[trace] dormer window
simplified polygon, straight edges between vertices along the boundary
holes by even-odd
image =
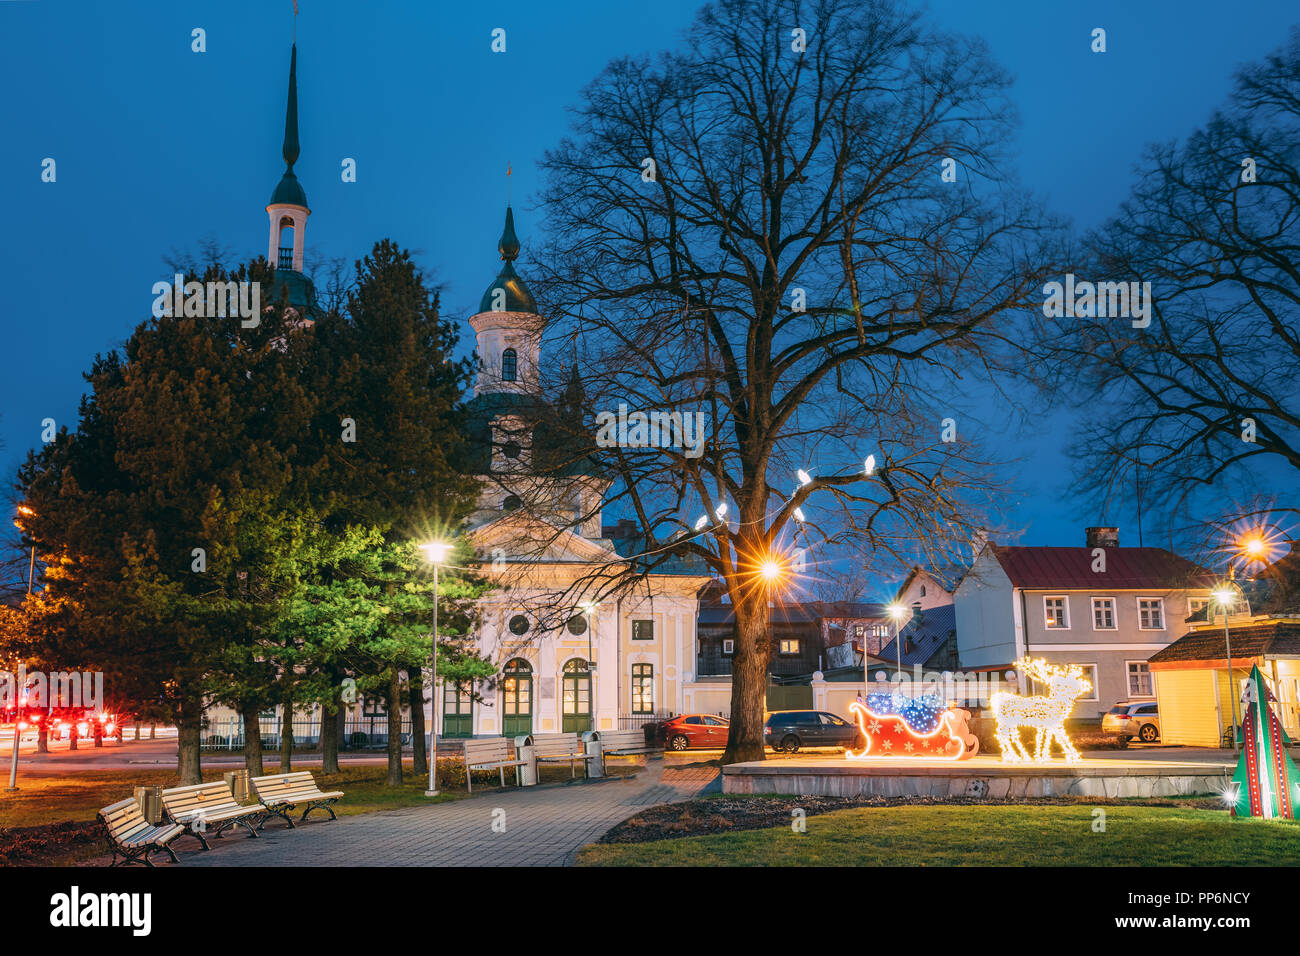
[[[517,355],[516,350],[512,348],[508,348],[503,351],[501,360],[502,380],[506,382],[513,382],[517,380]]]

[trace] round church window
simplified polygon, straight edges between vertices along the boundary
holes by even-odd
[[[527,633],[530,628],[530,622],[526,615],[518,614],[511,618],[508,625],[511,632],[517,635],[521,636]]]
[[[584,615],[579,614],[570,618],[566,625],[569,632],[576,636],[580,636],[586,633],[588,629],[588,623]]]

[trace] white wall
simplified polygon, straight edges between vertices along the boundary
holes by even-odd
[[[1018,611],[1011,582],[989,548],[985,548],[956,590],[954,599],[959,659],[961,667],[970,668],[1004,664],[1015,661],[1019,655],[1018,649],[1022,644],[1018,630]]]

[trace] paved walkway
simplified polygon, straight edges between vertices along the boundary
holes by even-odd
[[[319,812],[292,831],[277,820],[268,823],[258,839],[227,836],[209,852],[190,852],[196,841],[180,838],[182,866],[559,866],[571,864],[577,850],[646,806],[688,799],[706,789],[719,789],[717,767],[677,767],[662,759],[651,759],[634,778],[613,777],[596,782],[508,790],[435,805],[345,817],[332,821]]]

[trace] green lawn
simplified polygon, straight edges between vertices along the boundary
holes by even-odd
[[[590,844],[579,853],[578,866],[858,866],[1063,865],[1086,866],[1167,865],[1257,865],[1294,866],[1300,863],[1300,823],[1231,818],[1226,811],[1185,808],[1105,806],[1106,832],[1093,832],[1093,807],[1083,803],[1066,806],[914,806],[849,809],[806,818],[807,833],[794,833],[790,826],[622,845]]]

